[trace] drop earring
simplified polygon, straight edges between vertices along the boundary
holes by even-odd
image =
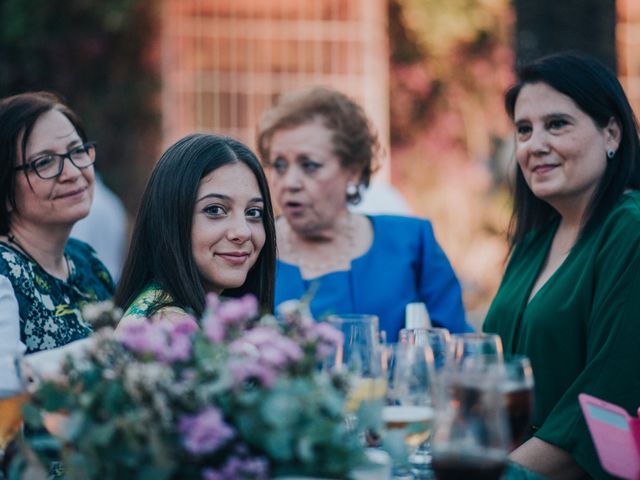
[[[612,159],[615,155],[616,151],[612,148],[608,148],[606,152],[606,155],[608,159]]]
[[[359,204],[362,200],[359,189],[357,184],[353,182],[348,182],[346,188],[346,199],[348,203],[355,205]]]

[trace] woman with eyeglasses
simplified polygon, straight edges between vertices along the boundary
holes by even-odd
[[[0,100],[0,233],[0,352],[25,350],[29,353],[56,348],[86,337],[91,333],[91,327],[82,320],[81,309],[84,304],[112,298],[114,286],[108,271],[88,244],[69,238],[74,223],[88,215],[93,197],[94,179],[95,143],[89,142],[80,120],[56,95],[44,92],[32,92],[17,95]]]

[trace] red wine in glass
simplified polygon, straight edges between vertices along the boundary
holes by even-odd
[[[527,437],[532,417],[533,409],[533,387],[519,386],[504,392],[505,406],[509,425],[511,432],[512,448],[519,446]]]
[[[466,454],[463,452],[441,452],[433,455],[432,466],[436,480],[499,480],[506,467],[507,461],[506,457],[493,458],[476,454]]]

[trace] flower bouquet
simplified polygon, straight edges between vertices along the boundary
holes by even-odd
[[[47,446],[56,445],[66,479],[235,479],[262,479],[282,475],[307,475],[342,478],[365,458],[359,431],[344,421],[345,399],[348,386],[343,377],[317,368],[342,341],[342,334],[326,323],[315,323],[302,308],[290,307],[282,317],[258,316],[256,301],[252,296],[222,301],[211,294],[202,319],[168,314],[156,318],[135,320],[114,331],[102,315],[93,346],[80,358],[67,357],[58,376],[41,380],[25,410],[25,423],[36,432],[44,426],[54,435]],[[35,452],[42,451],[43,436],[25,435]]]

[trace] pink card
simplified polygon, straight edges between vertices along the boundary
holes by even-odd
[[[579,395],[580,404],[593,440],[601,464],[604,470],[623,479],[640,480],[640,419],[632,417],[621,407],[584,393]]]

